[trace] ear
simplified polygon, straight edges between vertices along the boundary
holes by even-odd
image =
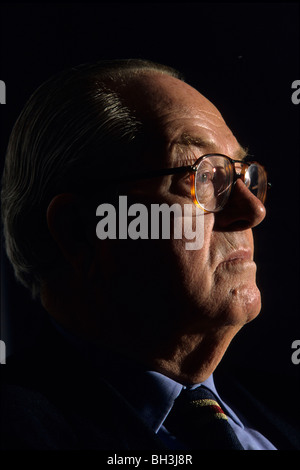
[[[74,194],[64,193],[54,197],[50,203],[47,210],[47,222],[50,233],[60,249],[66,261],[70,265],[80,274],[88,271],[92,256],[93,249],[87,235],[86,221],[83,216],[82,211],[78,197]]]

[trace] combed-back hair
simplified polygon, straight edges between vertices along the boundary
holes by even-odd
[[[85,181],[88,186],[88,176],[92,174],[101,176],[109,171],[109,166],[118,158],[129,164],[129,155],[136,152],[142,125],[131,110],[126,106],[118,90],[123,82],[142,72],[153,71],[182,79],[181,75],[173,68],[149,61],[137,59],[102,61],[91,64],[83,64],[58,73],[44,83],[32,94],[14,125],[8,145],[2,181],[2,213],[4,236],[7,255],[13,266],[16,277],[21,283],[30,289],[33,297],[38,296],[42,282],[59,261],[60,254],[47,228],[46,213],[48,206],[54,195],[69,191],[76,192]]]

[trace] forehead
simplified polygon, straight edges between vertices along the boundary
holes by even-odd
[[[223,153],[236,158],[240,152],[241,148],[216,107],[194,88],[182,81],[168,75],[153,73],[148,72],[132,80],[127,89],[127,96],[130,106],[134,108],[136,113],[141,120],[148,123],[153,133],[157,134],[158,140],[163,141],[166,149],[165,156],[168,161],[172,163],[181,159],[185,149],[193,149],[196,153],[195,158],[192,151],[190,159],[194,159],[201,153]]]

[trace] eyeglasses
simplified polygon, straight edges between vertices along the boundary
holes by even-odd
[[[247,162],[239,160],[234,160],[224,154],[207,154],[201,157],[192,165],[153,171],[148,173],[137,175],[129,179],[141,179],[159,176],[177,174],[187,172],[190,174],[191,189],[191,195],[194,203],[206,212],[217,212],[222,210],[227,203],[233,187],[237,179],[241,179],[249,190],[263,203],[265,202],[267,190],[271,185],[267,180],[267,174],[263,166],[256,162]]]

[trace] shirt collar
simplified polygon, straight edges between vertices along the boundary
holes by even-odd
[[[135,370],[133,374],[126,372],[126,381],[121,381],[119,375],[118,383],[115,383],[116,388],[121,392],[136,410],[141,418],[154,432],[158,432],[172,408],[175,400],[180,394],[183,389],[194,389],[202,385],[209,389],[216,397],[218,402],[226,414],[230,418],[237,424],[242,427],[244,426],[234,412],[226,405],[217,392],[214,381],[213,375],[203,382],[190,386],[183,385],[168,377],[156,371],[142,370]]]
[[[139,377],[136,387],[141,393],[141,400],[136,400],[133,404],[137,410],[141,418],[157,433],[172,407],[176,398],[179,396],[183,388],[183,385],[155,371],[145,371],[144,375]]]
[[[139,383],[138,388],[141,392],[140,397],[141,399],[132,403],[137,410],[141,418],[157,433],[171,410],[175,400],[180,394],[183,389],[194,389],[202,385],[209,389],[216,397],[218,402],[228,417],[232,419],[238,426],[244,427],[241,421],[222,399],[216,389],[214,381],[213,375],[201,383],[190,385],[183,385],[160,373],[153,371],[145,371],[143,375],[139,377]],[[131,384],[134,386],[134,382]]]

